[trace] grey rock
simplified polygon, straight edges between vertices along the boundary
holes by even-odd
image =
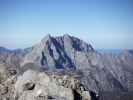
[[[26,82],[28,83],[24,84],[24,91],[29,90],[33,90],[35,86],[35,84],[31,82]]]
[[[91,45],[86,43],[79,39],[72,36],[70,36],[66,34],[66,35],[59,37],[53,37],[49,35],[42,39],[41,43],[38,44],[34,46],[33,47],[32,51],[28,53],[27,54],[24,58],[23,63],[32,62],[33,62],[45,69],[53,70],[58,69],[62,69],[69,70],[67,69],[74,70],[79,70],[84,73],[84,77],[83,75],[81,79],[85,85],[89,84],[88,87],[90,89],[97,92],[100,91],[120,91],[130,91],[132,90],[130,81],[130,85],[128,81],[128,78],[132,82],[132,77],[131,79],[133,69],[132,68],[132,63],[133,59],[132,54],[127,51],[118,55],[106,54],[102,54],[95,51]]]
[[[21,74],[16,74],[21,76],[21,80],[22,76],[25,71],[30,69],[39,71],[46,71],[58,73],[63,73],[61,74],[68,73],[74,75],[83,85],[87,87],[86,88],[95,92],[98,93],[101,91],[133,91],[133,66],[132,68],[133,62],[133,51],[131,50],[125,50],[118,54],[117,55],[101,53],[97,52],[91,45],[75,37],[74,37],[67,34],[66,35],[57,37],[53,37],[49,35],[48,35],[41,40],[41,42],[29,48],[27,48],[23,50],[20,49],[12,51],[1,47],[0,50],[0,64],[4,65],[4,66],[3,68],[2,66],[0,71],[4,70],[8,73],[4,74],[7,76],[11,74],[15,75],[14,73],[19,73]],[[72,84],[70,81],[66,79],[65,81],[61,79],[56,79],[60,82],[57,84],[62,84],[65,88],[70,87],[75,88],[73,87],[77,87],[73,85],[69,85]],[[19,84],[17,88],[22,84],[19,81],[15,84]],[[35,72],[35,76],[30,75],[27,77],[34,77],[35,80],[36,73]],[[27,93],[22,94],[27,96]],[[37,81],[33,80],[33,83]],[[21,89],[18,91],[22,92]],[[5,78],[6,79],[9,77]]]
[[[43,72],[38,72],[30,70],[28,70],[21,76],[20,76],[15,84],[15,94],[13,95],[17,96],[18,100],[30,100],[28,99],[36,100],[40,100],[42,97],[42,100],[47,100],[51,99],[58,100],[76,100],[73,98],[76,98],[74,92],[75,91],[77,92],[78,96],[79,96],[82,98],[78,100],[90,100],[91,97],[90,96],[89,91],[81,89],[80,82],[72,77],[67,75],[63,76],[59,76],[54,74],[50,76],[49,76]],[[25,91],[25,84],[26,86],[27,91]],[[27,83],[28,85],[26,85]],[[86,98],[88,99],[85,99]]]
[[[6,86],[1,85],[0,87],[0,91],[1,95],[7,94],[8,92],[8,87]]]

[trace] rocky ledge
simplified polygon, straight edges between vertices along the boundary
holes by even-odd
[[[76,79],[69,75],[58,75],[53,73],[51,74],[50,75],[44,72],[35,71],[31,70],[28,70],[21,75],[13,76],[7,79],[7,80],[0,84],[0,100],[91,100],[90,92],[81,84],[79,80]]]

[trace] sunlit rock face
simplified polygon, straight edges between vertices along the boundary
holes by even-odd
[[[128,91],[132,90],[131,86],[131,82],[128,83],[128,79],[132,80],[132,63],[133,59],[131,51],[124,51],[124,52],[117,55],[107,54],[102,53],[102,54],[95,51],[91,44],[88,44],[81,40],[75,37],[65,34],[65,35],[57,37],[53,37],[49,35],[48,35],[41,40],[41,42],[33,46],[31,52],[27,53],[23,60],[22,64],[29,62],[31,62],[35,63],[40,66],[44,69],[53,70],[53,71],[57,69],[74,70],[79,70],[84,73],[82,78],[80,78],[83,82],[85,85],[89,84],[88,87],[90,89],[97,92],[100,91],[111,91],[113,90],[118,91],[116,90]],[[129,72],[127,69],[131,69]]]
[[[10,78],[8,82],[5,83],[11,85],[9,86],[4,85],[0,85],[1,89],[0,94],[1,100],[7,99],[8,98],[10,100],[52,100],[50,99],[59,100],[91,100],[91,98],[89,90],[86,90],[84,86],[82,85],[81,85],[80,81],[77,80],[73,77],[69,75],[59,75],[52,73],[51,75],[45,74],[47,73],[31,70],[27,70],[21,75],[17,77],[17,79],[13,77],[14,78]],[[13,81],[13,83],[10,82]]]
[[[133,91],[133,66],[132,68],[133,62],[133,51],[131,50],[126,50],[122,51],[116,55],[104,53],[100,53],[95,50],[94,49],[91,45],[75,37],[65,34],[66,35],[55,37],[51,37],[53,36],[48,35],[41,40],[41,42],[29,48],[24,49],[22,50],[20,49],[12,51],[1,47],[0,50],[0,64],[4,65],[5,67],[6,68],[1,67],[1,69],[5,70],[8,72],[4,75],[9,76],[5,78],[7,79],[10,75],[16,75],[16,74],[22,77],[23,73],[28,70],[30,69],[36,71],[47,71],[64,74],[65,73],[70,74],[80,81],[84,86],[86,86],[87,90],[91,90],[97,94],[101,91]],[[35,84],[31,82],[32,83],[27,83],[24,90],[31,89],[36,89],[36,88]],[[38,90],[37,94],[41,94],[43,90]],[[59,81],[63,81],[61,80],[59,79]],[[22,95],[26,95],[28,94],[24,94]],[[25,88],[28,87],[27,89]]]
[[[73,69],[82,67],[84,67],[80,65],[82,64],[77,64],[81,62],[77,61],[82,57],[85,59],[86,59],[85,54],[89,52],[94,52],[94,51],[91,45],[86,43],[79,39],[68,35],[65,35],[61,37],[52,37],[49,35],[47,36],[40,41],[42,42],[38,44],[34,46],[33,45],[33,50],[28,54],[26,56],[24,60],[24,64],[26,62],[35,62],[39,64],[45,68],[52,69],[56,69],[54,68],[61,69],[59,68],[70,69],[70,68]],[[83,60],[81,61],[83,62],[84,60]],[[75,58],[77,57],[78,59]],[[79,66],[76,66],[77,65]]]

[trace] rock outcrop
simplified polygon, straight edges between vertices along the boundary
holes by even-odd
[[[89,90],[85,90],[85,87],[77,80],[71,76],[67,75],[60,76],[60,75],[53,74],[49,75],[43,72],[36,71],[30,70],[28,70],[21,75],[17,77],[15,77],[15,76],[11,78],[7,81],[6,80],[3,86],[1,83],[0,88],[0,94],[1,100],[38,100],[52,100],[50,99],[57,100],[91,100],[91,96],[90,95]]]

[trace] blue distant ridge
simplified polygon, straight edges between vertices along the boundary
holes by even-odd
[[[119,49],[97,49],[95,50],[101,53],[105,53],[114,54],[118,54],[123,50]],[[131,49],[131,51],[132,51],[132,50]]]

